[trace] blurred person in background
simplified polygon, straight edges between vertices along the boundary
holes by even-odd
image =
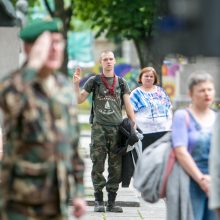
[[[164,135],[166,132],[171,130],[172,118],[172,105],[169,97],[165,91],[162,87],[158,86],[158,75],[153,67],[146,67],[141,70],[138,79],[138,81],[141,85],[132,91],[130,95],[130,100],[132,104],[135,113],[136,123],[138,127],[142,130],[144,137],[142,140],[142,148],[143,150],[148,146]]]
[[[3,151],[3,137],[1,125],[0,126],[0,161],[2,159]]]
[[[26,62],[22,68],[14,72],[0,83],[0,106],[3,111],[4,117],[4,126],[5,140],[1,171],[0,198],[0,220],[25,220],[30,219],[45,220],[49,219],[58,220],[64,220],[68,219],[69,211],[69,202],[71,198],[74,209],[72,214],[77,217],[82,216],[85,212],[86,208],[86,204],[83,198],[84,194],[83,176],[84,170],[84,164],[78,153],[79,130],[76,113],[76,101],[70,81],[62,74],[57,71],[62,66],[65,44],[62,33],[63,27],[61,19],[56,18],[49,20],[35,20],[25,26],[20,32],[20,37],[24,42],[24,50],[27,56]]]
[[[220,112],[218,112],[214,127],[213,128],[212,147],[209,162],[210,160],[210,173],[211,179],[210,196],[210,200],[209,202],[210,208],[216,210],[218,217],[219,220],[220,220]]]
[[[119,125],[122,121],[122,104],[123,102],[127,116],[134,122],[135,121],[134,114],[129,98],[130,90],[126,81],[122,78],[119,79],[114,72],[114,66],[116,62],[113,52],[108,50],[101,52],[100,61],[102,68],[102,73],[99,75],[90,77],[81,90],[79,86],[81,70],[78,68],[73,76],[73,81],[78,94],[78,103],[84,102],[91,92],[94,96],[93,110],[94,114],[91,135],[90,155],[93,165],[91,175],[94,189],[95,203],[94,212],[123,212],[121,207],[115,205],[115,202],[119,185],[121,181],[122,157],[121,155],[115,153],[118,142],[119,134]],[[105,186],[108,193],[108,200],[106,210],[104,206],[103,195],[103,189]],[[108,178],[106,180],[103,174],[105,167],[105,162],[108,155]],[[123,92],[119,81],[122,80],[123,86]]]
[[[191,99],[191,103],[187,109],[179,109],[174,114],[172,128],[172,141],[176,158],[180,165],[189,177],[189,198],[194,220],[216,220],[215,211],[209,210],[208,206],[210,183],[211,179],[210,178],[208,166],[209,160],[209,156],[211,145],[211,141],[212,129],[216,118],[216,114],[210,107],[214,99],[215,92],[213,80],[211,75],[201,70],[190,75],[188,83],[189,95]],[[168,210],[168,219],[170,220],[174,214],[173,212]],[[189,116],[189,124],[187,125],[186,121],[187,113]],[[182,213],[182,210],[177,210],[177,212]],[[181,204],[187,201],[179,201]],[[172,201],[169,207],[173,206]],[[166,202],[170,202],[168,198]],[[184,184],[183,182],[179,184]]]

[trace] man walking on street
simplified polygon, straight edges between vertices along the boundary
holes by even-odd
[[[93,76],[88,79],[81,92],[79,86],[81,70],[78,67],[73,77],[73,82],[77,91],[78,97],[78,103],[83,103],[92,91],[93,95],[93,107],[92,107],[94,114],[91,135],[90,156],[93,164],[91,175],[94,189],[95,203],[94,212],[104,212],[105,210],[103,199],[103,189],[105,186],[108,193],[108,199],[106,211],[113,212],[123,212],[122,208],[114,204],[121,179],[121,174],[122,160],[121,156],[114,153],[115,148],[117,145],[119,129],[119,125],[122,120],[122,103],[124,104],[125,110],[128,117],[133,121],[135,121],[133,109],[130,103],[129,96],[130,91],[126,81],[117,77],[114,72],[115,58],[112,51],[105,51],[101,53],[100,61],[102,68],[102,73],[97,76]],[[108,176],[107,181],[103,175],[105,162],[105,161],[108,155]],[[120,84],[120,80],[123,80],[123,88]]]
[[[20,69],[16,71],[0,83],[0,105],[4,114],[4,132],[5,136],[3,157],[1,170],[0,199],[0,220],[47,220],[51,219],[56,220],[68,220],[68,213],[69,199],[71,199],[74,207],[73,215],[79,217],[84,214],[86,208],[86,204],[83,198],[84,192],[83,182],[84,164],[78,153],[78,143],[79,133],[78,124],[76,116],[76,100],[74,96],[72,86],[68,79],[56,71],[62,66],[65,44],[62,32],[62,22],[58,19],[51,20],[36,20],[29,24],[21,30],[20,36],[24,43],[24,49],[27,56],[27,60],[24,66]]]

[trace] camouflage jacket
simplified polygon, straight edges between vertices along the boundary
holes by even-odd
[[[23,203],[31,213],[38,212],[42,214],[52,214],[58,210],[62,215],[66,215],[67,211],[67,205],[70,198],[83,196],[84,191],[83,184],[83,180],[84,164],[78,153],[79,130],[76,111],[76,101],[73,88],[69,80],[59,73],[52,74],[47,81],[38,78],[36,70],[22,68],[0,83],[0,105],[4,114],[4,153],[1,168],[1,183],[0,188],[1,192],[0,205],[12,207]],[[38,207],[37,212],[33,207]],[[50,206],[54,203],[54,207]],[[17,208],[22,209],[22,206]]]

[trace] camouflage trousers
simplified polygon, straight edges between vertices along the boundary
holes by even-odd
[[[117,192],[121,180],[122,158],[121,156],[114,153],[113,152],[116,146],[117,146],[118,140],[119,126],[105,126],[96,123],[92,125],[91,141],[90,150],[90,156],[93,164],[92,169],[92,173],[91,173],[93,185],[95,192],[102,191],[105,186],[107,191],[108,192]],[[108,156],[108,176],[107,181],[103,174],[105,167],[105,161]]]
[[[68,219],[62,216],[45,217],[40,216],[34,217],[26,216],[10,210],[5,210],[7,211],[3,211],[2,215],[1,213],[1,217],[0,219],[3,220],[68,220]]]

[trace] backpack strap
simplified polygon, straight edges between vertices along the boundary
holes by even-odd
[[[100,75],[96,75],[94,79],[92,88],[91,93],[92,91],[92,104],[90,112],[89,123],[92,124],[93,124],[94,112],[94,103],[96,92],[97,87],[99,87]]]
[[[92,91],[92,102],[95,100],[95,96],[96,94],[95,95],[96,89],[100,84],[99,81],[100,83],[100,75],[96,75],[93,82]]]

